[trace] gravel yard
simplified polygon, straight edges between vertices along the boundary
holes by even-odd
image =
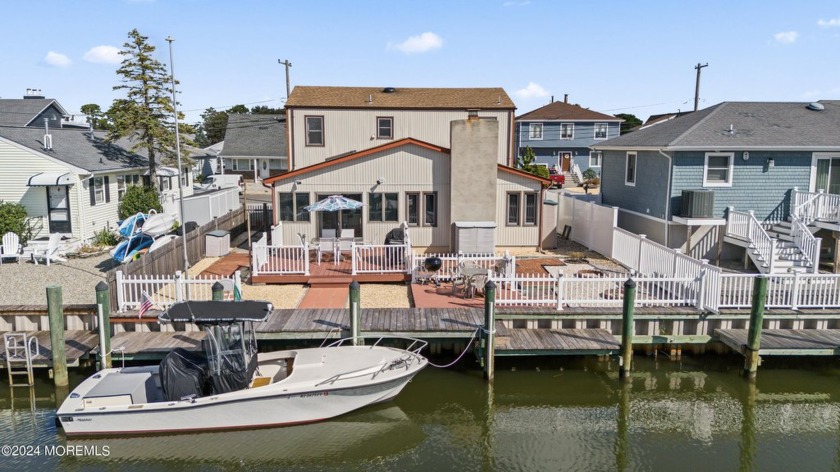
[[[19,264],[6,262],[0,266],[0,305],[46,305],[46,287],[50,285],[58,285],[62,287],[63,304],[95,304],[95,287],[99,281],[104,281],[106,272],[115,266],[111,258],[107,253],[96,257],[70,259],[66,262],[52,264],[48,267],[42,263],[37,265],[28,261],[23,261]]]

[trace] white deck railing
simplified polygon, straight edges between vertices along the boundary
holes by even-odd
[[[497,263],[507,260],[506,270],[506,274],[515,274],[516,257],[506,252],[503,254],[481,253],[464,253],[460,252],[456,254],[450,253],[425,253],[423,254],[413,253],[411,264],[409,270],[416,268],[422,268],[425,260],[430,257],[437,257],[441,259],[442,264],[441,268],[437,271],[435,277],[442,281],[451,280],[458,271],[461,263],[468,260],[473,263],[488,270],[494,269]]]
[[[792,273],[794,274],[775,275],[769,277],[767,298],[765,302],[767,308],[835,308],[840,307],[840,274],[810,274]],[[754,279],[760,275],[754,274],[723,274],[720,278],[719,303],[720,308],[750,308],[752,299]]]
[[[821,238],[816,238],[803,221],[797,217],[792,219],[791,234],[794,242],[801,251],[806,260],[811,264],[810,273],[818,273],[821,242]]]
[[[767,266],[767,272],[773,273],[775,261],[776,244],[777,240],[770,237],[759,221],[755,217],[753,211],[746,212],[739,212],[730,207],[727,215],[726,236],[733,236],[751,241],[752,247]]]
[[[408,269],[407,259],[410,258],[411,253],[410,248],[407,244],[393,245],[358,245],[354,244],[352,247],[352,274],[367,273],[406,273]]]
[[[792,191],[792,216],[803,220],[806,225],[811,223],[816,220],[824,220],[836,222],[840,219],[840,195],[827,193],[823,189],[816,192],[804,192],[795,187]]]
[[[117,304],[116,310],[120,312],[139,308],[142,301],[143,292],[147,293],[151,299],[155,308],[166,309],[176,302],[212,299],[212,286],[219,281],[225,288],[225,295],[228,299],[233,297],[234,287],[238,287],[241,294],[241,279],[240,272],[236,271],[233,277],[204,276],[200,277],[190,277],[177,270],[174,275],[124,275],[122,271],[117,271],[116,276]]]

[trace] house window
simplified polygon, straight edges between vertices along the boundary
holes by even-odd
[[[181,187],[186,187],[187,185],[187,180],[188,176],[187,175],[187,171],[182,169],[180,173],[180,183]]]
[[[310,195],[306,192],[297,192],[295,193],[278,193],[278,200],[279,216],[281,221],[310,221],[310,213],[303,208],[310,204]]]
[[[378,221],[394,222],[398,221],[398,193],[369,193],[369,221]]]
[[[128,187],[141,185],[141,176],[137,174],[130,175],[121,175],[117,176],[118,201],[122,201],[125,193]]]
[[[305,116],[306,146],[324,146],[324,116]]]
[[[429,192],[427,193],[406,193],[406,220],[409,226],[424,226],[437,227],[437,192]]]
[[[599,151],[592,151],[590,152],[589,161],[589,166],[592,167],[599,167],[603,164],[601,164],[602,160],[602,153]]]
[[[529,123],[529,139],[534,140],[543,140],[543,123]]]
[[[254,159],[233,159],[233,170],[242,171],[247,170],[254,171]]]
[[[95,177],[93,180],[93,193],[94,197],[92,203],[95,205],[99,204],[106,203],[105,177]]]
[[[703,187],[728,187],[732,186],[732,175],[734,159],[734,153],[705,153],[704,180]]]
[[[520,193],[507,193],[507,225],[512,226],[518,226],[520,222]]]
[[[608,129],[608,125],[605,123],[596,123],[594,129],[594,139],[607,139]]]
[[[166,191],[171,189],[171,179],[172,178],[168,177],[158,176],[159,182],[159,189],[161,192]]]
[[[377,117],[377,139],[393,139],[393,117]]]
[[[524,198],[525,205],[524,212],[525,210],[524,219],[524,225],[529,226],[535,225],[537,220],[536,215],[536,211],[537,193],[525,193]]]
[[[635,186],[636,182],[636,171],[637,153],[633,152],[628,152],[626,155],[625,178],[625,185]]]
[[[559,126],[561,126],[561,139],[568,140],[573,139],[574,135],[574,123],[563,123]]]

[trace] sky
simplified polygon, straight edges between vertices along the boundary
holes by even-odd
[[[282,107],[285,100],[285,72],[278,60],[289,60],[291,85],[426,87],[503,87],[523,114],[569,94],[569,101],[606,114],[631,113],[644,120],[651,114],[693,110],[697,63],[702,63],[700,109],[724,101],[809,101],[840,98],[840,1],[603,1],[499,0],[408,1],[102,0],[4,0],[2,8],[0,98],[21,98],[28,87],[41,89],[48,98],[55,98],[71,113],[80,113],[81,105],[94,102],[105,109],[125,92],[111,90],[120,81],[115,72],[122,58],[117,53],[134,27],[156,47],[155,58],[169,66],[169,47],[164,38],[171,35],[180,105],[188,123],[198,122],[205,108],[225,109],[236,104]]]

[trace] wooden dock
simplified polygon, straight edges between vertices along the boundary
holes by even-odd
[[[502,323],[496,322],[496,337],[495,356],[575,355],[605,355],[618,354],[621,345],[609,331],[601,329],[507,329]]]
[[[840,330],[836,329],[763,329],[761,332],[759,356],[831,356],[840,355]],[[716,338],[740,354],[745,354],[748,336],[748,329],[716,329],[715,334]]]
[[[160,360],[173,349],[182,348],[190,351],[203,352],[201,342],[207,334],[203,331],[178,331],[176,332],[121,332],[111,338],[112,363],[115,367],[123,358],[128,361],[151,360]]]
[[[65,331],[65,353],[68,366],[78,366],[81,359],[87,359],[91,350],[98,345],[98,338],[96,332],[86,331]],[[52,367],[52,353],[50,335],[50,331],[31,331],[26,333],[29,338],[33,337],[37,338],[39,347],[38,355],[32,357],[32,366],[38,368],[45,368]],[[0,331],[0,365],[5,368],[6,355],[5,350],[5,341]]]

